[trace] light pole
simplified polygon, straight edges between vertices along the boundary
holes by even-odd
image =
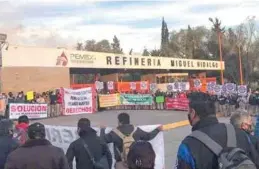
[[[6,43],[7,45],[8,43],[6,42],[7,36],[6,34],[1,34],[0,32],[0,67],[2,67],[2,49]],[[0,76],[0,91],[2,91],[2,79]]]
[[[241,46],[239,43],[238,48],[238,52],[239,62],[239,66],[240,80],[240,84],[243,85],[243,72],[242,69],[243,71],[242,67],[242,63],[241,52],[241,48],[240,50]]]
[[[215,22],[212,18],[209,18],[209,21],[212,22],[213,26],[213,30],[217,33],[218,41],[219,50],[220,60],[220,66],[221,78],[221,82],[222,86],[224,84],[224,80],[223,65],[222,50],[222,43],[221,39],[222,37],[222,33],[224,33],[224,28],[221,28],[221,22],[217,19],[219,18],[215,18]]]

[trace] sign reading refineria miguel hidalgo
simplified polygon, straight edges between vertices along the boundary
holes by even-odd
[[[160,57],[146,57],[116,56],[106,56],[106,62],[107,66],[111,66],[112,67],[117,66],[121,66],[129,68],[132,66],[133,67],[138,67],[140,66],[147,69],[154,69],[152,68],[161,69],[191,69],[189,70],[196,69],[202,69],[207,70],[205,69],[214,70],[220,70],[220,61],[216,61],[201,60],[185,59],[172,58]],[[222,67],[224,70],[224,64],[223,62]]]
[[[161,69],[168,70],[172,69],[181,70],[221,70],[221,65],[220,61],[201,60],[187,59],[165,57],[125,55],[121,55],[108,53],[104,53],[72,50],[49,48],[28,47],[18,46],[12,46],[10,45],[8,50],[3,50],[3,67],[59,67],[82,68],[86,68],[119,69]],[[224,62],[222,62],[222,67],[224,70]]]

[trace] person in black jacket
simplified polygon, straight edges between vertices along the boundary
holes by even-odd
[[[227,137],[225,124],[219,123],[216,117],[214,104],[209,100],[207,94],[200,93],[195,95],[190,98],[188,118],[190,123],[192,127],[192,131],[198,130],[205,133],[212,139],[222,146],[222,147],[226,147],[227,141]],[[177,156],[177,160],[175,168],[178,169],[218,169],[218,160],[217,156],[200,141],[192,137],[187,136],[181,143],[178,150]],[[246,134],[240,130],[236,128],[236,135],[238,148],[242,149],[249,154],[251,153],[251,148],[248,141]]]
[[[132,134],[135,141],[142,140],[147,141],[151,140],[156,137],[156,136],[162,129],[162,127],[159,127],[154,130],[150,132],[146,132],[137,127],[133,126],[135,125],[130,124],[130,116],[126,113],[122,113],[118,115],[118,122],[119,124],[117,128],[120,132],[126,136],[128,136],[131,134]],[[101,137],[108,143],[114,143],[115,151],[115,158],[117,162],[116,164],[116,168],[122,168],[122,163],[121,165],[122,158],[120,154],[123,152],[123,142],[122,138],[117,135],[114,131],[114,130],[107,134],[104,133],[104,128],[102,128],[101,131]]]
[[[13,138],[13,134],[14,126],[12,121],[7,119],[4,119],[0,120],[0,169],[3,169],[7,159],[7,156],[19,146],[18,141],[15,141]]]
[[[219,95],[221,96],[218,96],[219,110],[222,115],[227,116],[227,104],[226,106],[227,102],[227,98],[223,95]]]
[[[28,140],[21,146],[9,154],[5,165],[5,169],[60,169],[69,169],[68,163],[65,155],[63,150],[61,148],[54,146],[45,138],[46,134],[45,131],[45,127],[43,124],[39,123],[32,123],[28,128],[28,134],[29,140]]]
[[[80,138],[71,143],[68,149],[66,154],[70,168],[71,169],[73,169],[73,162],[74,156],[76,159],[76,169],[94,169],[93,164],[93,163],[90,158],[90,155],[89,155],[84,147],[84,144],[88,144],[87,145],[95,161],[99,161],[103,156],[106,156],[107,158],[110,169],[111,169],[112,165],[112,156],[105,142],[104,142],[97,136],[97,132],[92,128],[91,127],[90,121],[86,118],[81,118],[78,122],[78,133],[80,137]]]

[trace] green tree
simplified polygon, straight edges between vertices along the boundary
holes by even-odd
[[[76,46],[76,50],[83,50],[83,43],[79,43],[79,41]]]
[[[96,51],[96,41],[94,40],[87,40],[85,43],[85,50],[90,51]]]
[[[95,50],[98,52],[103,52],[107,53],[112,52],[111,47],[111,46],[108,40],[104,39],[105,40],[102,40],[96,43],[95,46]]]
[[[113,42],[111,45],[112,45],[112,49],[113,53],[122,54],[123,52],[122,48],[120,46],[120,42],[116,35],[114,35]]]
[[[150,53],[145,47],[142,54],[142,56],[149,56],[150,54]]]
[[[167,23],[165,21],[163,16],[162,20],[161,35],[161,46],[160,48],[162,57],[163,56],[169,56],[168,46],[169,44],[169,32],[167,27]]]
[[[161,50],[158,49],[158,50],[155,49],[151,51],[150,54],[152,56],[160,56],[161,54]]]

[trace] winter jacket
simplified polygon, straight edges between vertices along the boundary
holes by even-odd
[[[201,142],[196,139],[187,136],[182,142],[179,147],[177,155],[177,162],[175,168],[180,169],[218,169],[218,161],[216,155]],[[198,123],[192,127],[192,131],[199,130],[205,133],[215,141],[223,147],[225,147],[227,143],[226,133],[226,129],[224,124],[218,123],[217,117],[208,117],[198,122]],[[236,129],[237,147],[243,149],[252,160],[251,153],[251,147],[247,138],[246,133],[239,129]]]
[[[69,169],[68,163],[64,153],[62,149],[54,146],[47,140],[45,139],[37,139],[33,140],[28,140],[25,144],[18,148],[9,155],[5,166],[5,169]]]
[[[21,124],[17,124],[15,127],[14,139],[15,137],[18,141],[19,139],[19,143],[22,145],[23,144],[27,141],[28,137],[27,133],[27,129],[29,125],[30,124],[24,123],[19,123]]]
[[[4,166],[6,162],[7,156],[19,146],[18,142],[14,140],[11,136],[7,136],[1,135],[0,138],[0,169],[4,169]]]
[[[80,134],[80,138],[71,143],[68,149],[66,154],[70,168],[71,169],[73,169],[73,160],[75,156],[76,164],[76,169],[93,169],[93,164],[91,160],[89,155],[84,147],[84,143],[86,143],[91,153],[95,160],[95,161],[99,161],[103,156],[106,156],[109,164],[110,168],[111,169],[112,163],[112,156],[105,142],[101,141],[100,137],[98,137],[95,130],[90,128],[89,130],[81,135]]]

